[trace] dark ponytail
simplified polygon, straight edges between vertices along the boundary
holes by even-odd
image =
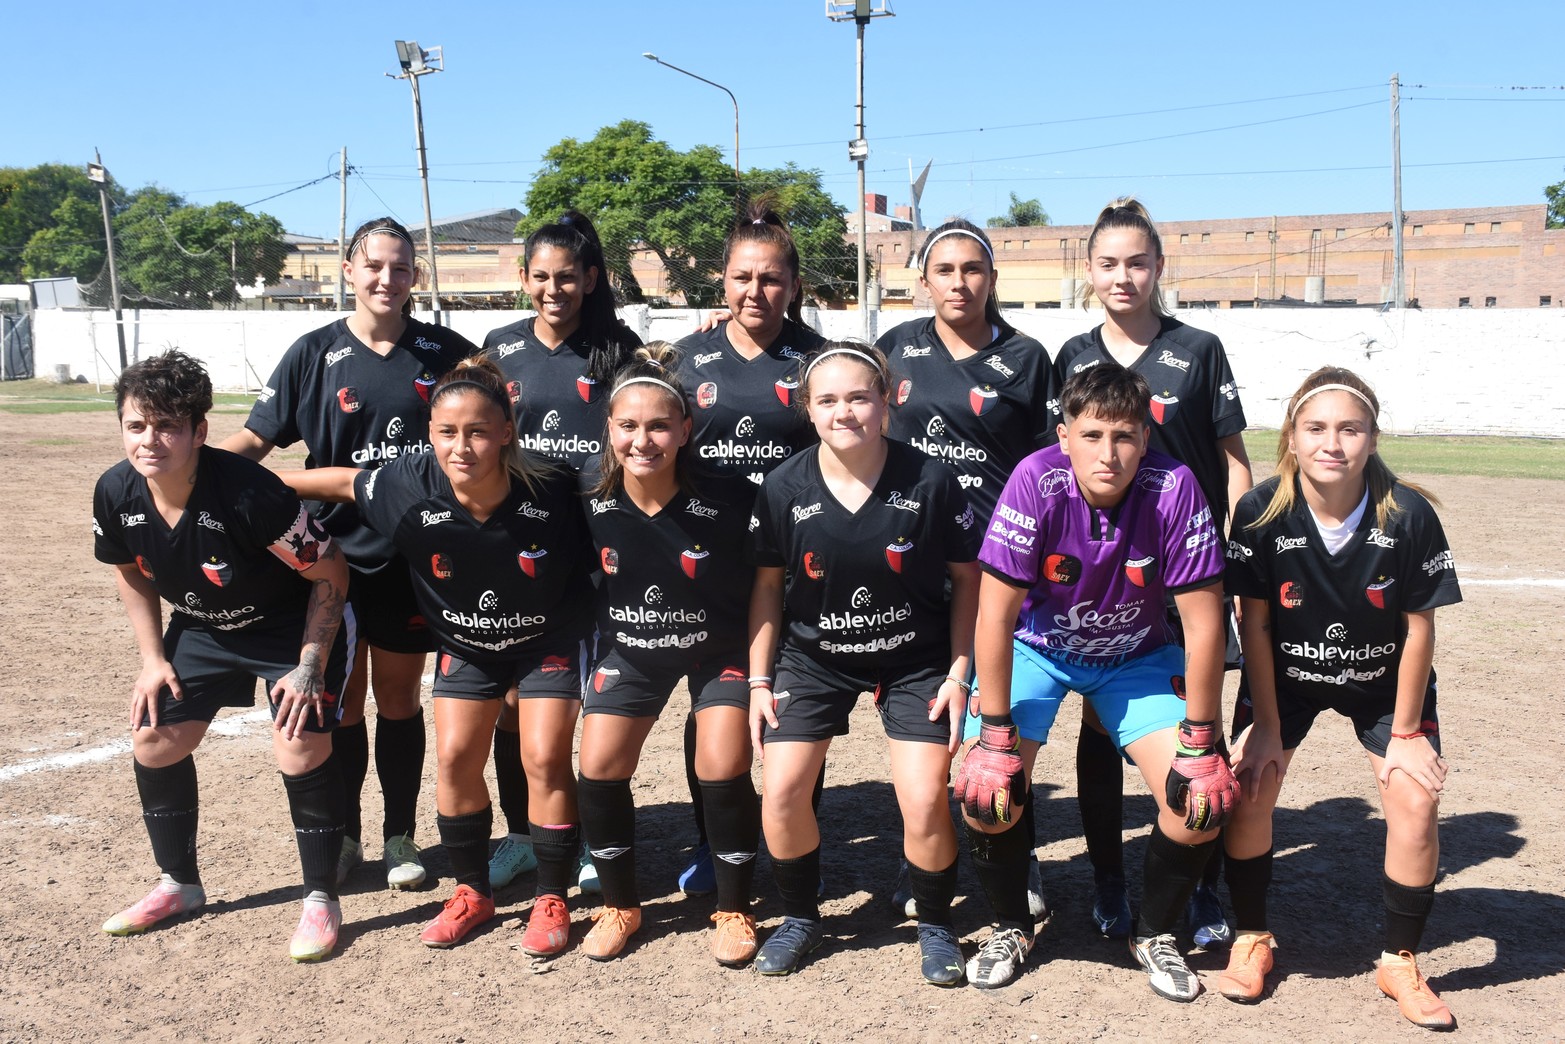
[[[786,223],[774,208],[775,199],[769,194],[763,194],[747,204],[725,240],[722,258],[725,273],[734,248],[741,243],[758,243],[770,246],[782,253],[789,268],[796,281],[800,280],[800,259],[797,246]],[[802,306],[803,288],[801,282],[788,306],[787,317],[796,323],[802,324]]]
[[[547,246],[567,252],[584,274],[590,267],[597,270],[594,288],[584,296],[581,309],[581,337],[590,347],[587,376],[600,381],[605,380],[628,362],[631,351],[640,341],[619,319],[602,247],[595,228],[589,218],[576,210],[567,210],[554,222],[540,227],[527,238],[524,245],[523,264],[528,265],[535,250]]]

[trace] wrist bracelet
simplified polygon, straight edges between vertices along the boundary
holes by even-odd
[[[772,676],[751,676],[746,679],[750,684],[763,683],[771,683],[773,680]]]
[[[751,691],[759,689],[772,689],[772,681],[765,679],[758,679],[748,684]]]
[[[1392,739],[1407,740],[1421,738],[1426,738],[1428,734],[1422,731],[1417,731],[1409,733],[1399,733],[1393,732],[1390,734]]]
[[[966,693],[970,693],[972,688],[970,684],[963,680],[948,674],[944,680],[956,684]]]

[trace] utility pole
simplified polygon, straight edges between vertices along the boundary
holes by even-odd
[[[443,70],[443,58],[440,46],[426,50],[420,48],[416,41],[399,41],[395,42],[402,71],[400,75],[386,74],[395,78],[408,80],[411,86],[425,219],[426,243],[429,259],[431,282],[430,298],[434,325],[442,325],[441,303],[439,296],[437,262],[429,194],[427,161],[418,77]]]
[[[346,179],[348,171],[347,162],[347,149],[344,145],[341,150],[340,171],[340,198],[338,266],[336,276],[336,310],[340,312],[345,310],[345,275],[343,269],[346,258],[346,216],[347,198]]]
[[[1391,97],[1393,191],[1393,210],[1391,220],[1391,230],[1393,242],[1392,307],[1397,310],[1403,310],[1406,298],[1404,288],[1403,217],[1401,168],[1400,161],[1400,123],[1399,76],[1395,73],[1390,79]]]
[[[111,293],[111,302],[115,317],[115,323],[118,340],[120,366],[122,371],[129,365],[123,322],[120,292],[118,281],[113,234],[106,189],[108,173],[101,163],[101,155],[95,147],[95,161],[87,166],[87,178],[98,185],[101,209],[105,232]]]
[[[858,303],[861,316],[861,338],[870,341],[870,321],[867,290],[868,278],[867,243],[866,163],[869,152],[864,123],[864,31],[872,17],[894,16],[887,0],[826,0],[826,15],[833,21],[854,21],[856,26],[857,82],[855,138],[849,143],[849,158],[856,163],[858,192],[857,287]]]

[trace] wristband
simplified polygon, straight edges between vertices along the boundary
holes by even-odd
[[[1014,726],[1014,722],[1010,712],[1001,715],[981,714],[981,721],[983,725],[1004,728],[1009,728]]]
[[[1407,740],[1421,738],[1426,738],[1428,734],[1422,731],[1417,731],[1409,733],[1400,733],[1392,732],[1390,735],[1392,739]]]
[[[752,685],[759,683],[763,683],[770,684],[773,680],[772,676],[751,676],[746,679]]]
[[[965,692],[970,693],[972,688],[970,684],[963,680],[951,675],[946,675],[944,680],[956,684]]]

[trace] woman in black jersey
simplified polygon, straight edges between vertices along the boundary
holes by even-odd
[[[919,279],[936,313],[932,317],[902,323],[883,334],[876,343],[899,375],[892,396],[888,434],[952,465],[982,525],[986,527],[1013,466],[1035,450],[1056,442],[1057,394],[1053,368],[1043,346],[1007,324],[999,309],[993,248],[982,229],[958,217],[933,230],[923,244]],[[1038,865],[1029,863],[1029,905],[1035,918],[1046,914]],[[909,917],[916,917],[904,867],[892,896],[895,907]],[[1033,810],[1029,802],[1021,824],[1036,848]]]
[[[520,443],[527,449],[561,461],[575,471],[601,452],[607,405],[607,383],[626,362],[641,339],[619,320],[600,242],[591,220],[577,211],[566,211],[555,222],[540,227],[524,241],[521,283],[538,314],[492,331],[484,340],[484,354],[495,361],[506,376],[508,393],[515,409]],[[516,708],[509,701],[502,712],[493,743],[500,808],[508,831],[490,860],[490,883],[499,888],[537,866],[527,825],[528,783],[519,759]],[[578,880],[584,891],[596,890],[595,872],[584,852]]]
[[[815,442],[814,430],[797,407],[799,361],[822,346],[824,339],[801,322],[802,284],[798,249],[786,224],[763,196],[747,205],[724,241],[723,284],[729,318],[679,341],[681,385],[694,393],[692,446],[701,466],[744,476],[757,485],[785,459]],[[695,761],[695,722],[687,718],[685,738],[686,775],[701,840],[678,884],[689,895],[708,895],[716,888]]]
[[[1087,240],[1087,287],[1103,308],[1104,320],[1097,328],[1067,340],[1054,361],[1057,385],[1090,366],[1114,362],[1141,373],[1153,388],[1149,446],[1185,464],[1194,474],[1211,509],[1219,533],[1225,532],[1230,508],[1252,485],[1250,465],[1242,436],[1247,424],[1234,377],[1221,341],[1212,334],[1186,325],[1167,313],[1157,285],[1165,263],[1160,237],[1143,206],[1133,198],[1120,198],[1103,208]],[[1107,938],[1128,938],[1132,929],[1122,861],[1123,801],[1123,760],[1085,700],[1077,753],[1078,800],[1097,893],[1092,911],[1094,925]],[[1226,947],[1233,937],[1216,890],[1221,860],[1213,856],[1204,879],[1189,899],[1187,918],[1194,942],[1207,949]],[[1230,620],[1226,656],[1229,669],[1238,669],[1238,637]]]
[[[257,676],[265,680],[273,723],[273,748],[286,790],[304,875],[304,911],[289,948],[293,961],[320,961],[335,948],[341,917],[335,873],[343,831],[342,787],[329,755],[355,636],[352,611],[344,611],[348,569],[338,546],[274,475],[254,463],[205,444],[213,387],[199,362],[175,350],[128,367],[116,383],[116,402],[126,459],[99,478],[94,498],[95,557],[117,568],[117,583],[144,662],[132,692],[130,715],[137,786],[161,881],[145,898],[107,920],[102,929],[112,935],[138,934],[173,916],[196,912],[206,903],[196,858],[198,791],[193,753],[222,706],[252,706]],[[166,632],[161,626],[161,601],[172,610]]]
[[[922,973],[930,983],[950,987],[962,982],[965,967],[949,919],[956,883],[956,837],[948,807],[947,780],[965,714],[979,574],[975,559],[980,534],[972,510],[951,468],[884,434],[889,386],[884,357],[868,345],[830,343],[801,370],[801,395],[821,443],[791,458],[768,477],[758,496],[752,530],[757,573],[750,607],[751,740],[763,749],[763,827],[786,917],[760,949],[755,964],[764,975],[787,975],[824,939],[817,900],[821,838],[810,796],[832,736],[843,734],[859,693],[872,690],[888,736],[892,779],[904,825],[904,847],[917,909]]]
[[[1448,770],[1442,756],[1433,667],[1435,609],[1461,601],[1452,555],[1429,495],[1394,476],[1377,454],[1379,400],[1363,380],[1345,368],[1325,367],[1308,376],[1290,400],[1279,441],[1277,474],[1244,496],[1236,508],[1228,553],[1227,588],[1243,600],[1244,682],[1235,719],[1234,773],[1245,787],[1245,799],[1225,829],[1226,873],[1239,933],[1218,988],[1227,997],[1247,1003],[1260,998],[1273,962],[1267,903],[1273,860],[1272,820],[1285,772],[1316,717],[1330,710],[1350,719],[1375,777],[1387,826],[1383,868],[1384,944],[1376,984],[1418,1026],[1445,1031],[1457,1024],[1448,1007],[1425,983],[1414,958],[1431,908],[1439,865],[1438,810]]]
[[[752,756],[748,725],[746,614],[753,572],[743,551],[757,487],[742,477],[695,472],[689,460],[690,407],[673,369],[675,350],[661,341],[639,348],[634,362],[615,377],[609,398],[608,451],[599,470],[583,473],[581,483],[588,500],[588,523],[604,576],[598,595],[599,661],[585,695],[578,789],[583,826],[601,882],[605,902],[581,948],[592,959],[616,957],[642,921],[635,876],[635,807],[630,785],[645,741],[677,682],[686,679],[697,724],[696,768],[705,802],[706,827],[716,853],[717,910],[711,950],[720,964],[739,967],[754,957],[757,944],[750,904],[760,809],[750,775]]]
[[[438,378],[476,348],[458,333],[411,318],[411,297],[415,276],[414,247],[405,227],[388,217],[362,224],[350,241],[342,276],[354,291],[354,314],[303,336],[287,350],[242,429],[222,446],[258,462],[273,449],[304,441],[309,453],[305,467],[350,467],[373,470],[400,456],[428,451],[428,401]],[[427,654],[435,642],[414,602],[407,564],[397,558],[390,541],[362,526],[352,503],[319,506],[321,521],[342,545],[351,569],[350,599],[357,609],[363,640],[343,704],[342,723],[333,738],[333,758],[338,761],[347,796],[347,831],[338,868],[340,882],[363,860],[360,796],[370,757],[363,709],[372,681],[377,709],[376,766],[384,797],[383,852],[389,888],[414,889],[426,879],[414,835],[425,748],[425,727],[419,692]]]
[[[418,604],[441,642],[434,685],[437,752],[437,823],[457,881],[455,894],[420,936],[428,947],[450,947],[492,917],[495,909],[487,862],[492,810],[483,768],[503,700],[518,700],[523,764],[530,775],[530,826],[538,863],[537,896],[521,946],[529,954],[548,957],[565,949],[570,920],[565,900],[580,843],[571,759],[591,601],[587,570],[589,551],[573,476],[565,469],[518,446],[503,377],[491,360],[465,359],[443,379],[431,397],[431,453],[404,457],[373,473],[338,468],[290,472],[282,477],[306,495],[324,500],[356,502],[367,525],[391,538],[410,562]]]

